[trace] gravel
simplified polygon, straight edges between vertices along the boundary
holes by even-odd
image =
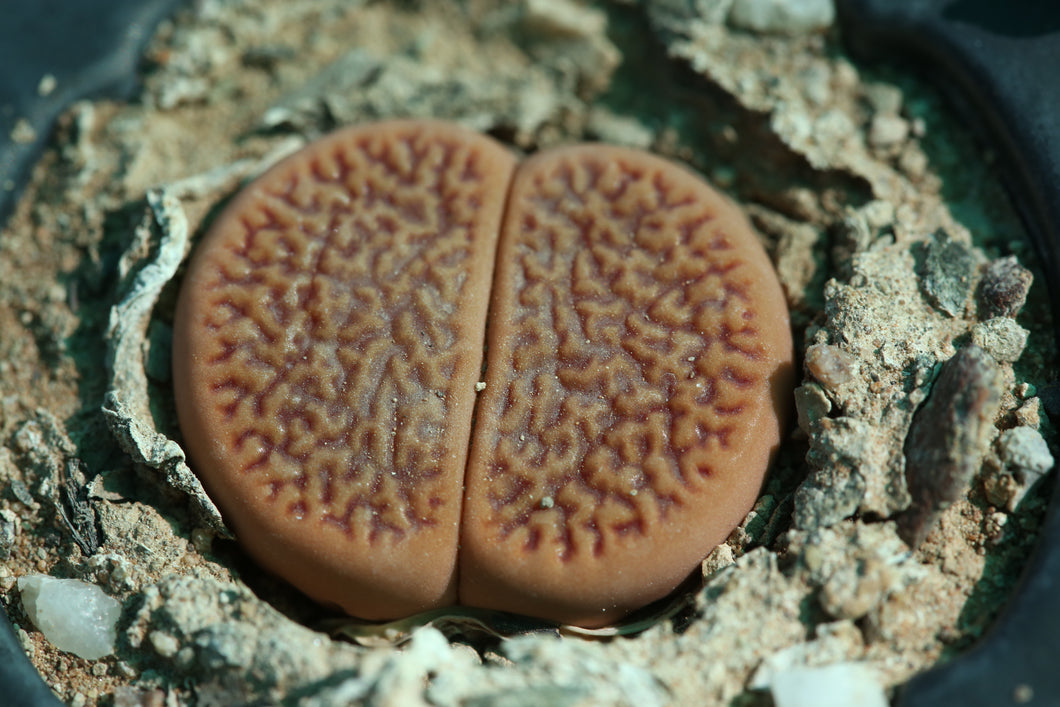
[[[26,575],[17,579],[23,606],[29,619],[44,635],[47,640],[61,650],[68,651],[88,660],[95,660],[112,653],[115,649],[118,621],[122,608],[120,602],[104,593],[99,587],[76,579],[58,579],[44,575]]]

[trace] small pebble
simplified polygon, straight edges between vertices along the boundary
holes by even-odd
[[[774,675],[770,689],[775,707],[849,707],[853,705],[860,707],[886,707],[889,703],[879,680],[867,666],[854,662],[834,664],[822,667],[800,667]]]
[[[31,144],[37,139],[37,133],[30,122],[24,118],[18,118],[15,123],[9,134],[9,139],[16,144]]]
[[[998,447],[1001,460],[1008,467],[1024,473],[1039,477],[1051,469],[1054,461],[1047,444],[1041,434],[1036,430],[1029,427],[1017,427],[1002,432],[998,440]]]
[[[641,122],[632,118],[615,113],[602,107],[591,109],[586,126],[589,133],[603,142],[622,145],[644,149],[648,149],[654,139],[654,133]]]
[[[40,97],[47,97],[54,91],[57,86],[57,79],[53,74],[47,73],[41,76],[41,78],[38,84],[37,92]]]
[[[1025,304],[1028,291],[1033,281],[1033,274],[1019,264],[1015,256],[992,261],[988,266],[980,283],[977,297],[979,306],[979,317],[983,320],[999,317],[1015,317],[1021,310]]]
[[[1037,387],[1028,382],[1023,382],[1017,385],[1014,392],[1021,399],[1026,400],[1037,395]]]
[[[835,17],[835,8],[833,0],[734,0],[727,22],[733,27],[760,33],[794,36],[823,31],[833,24]]]
[[[722,543],[715,548],[702,563],[702,571],[704,577],[708,577],[724,568],[734,564],[735,560],[731,546],[726,543]]]
[[[1019,359],[1023,352],[1026,345],[1029,332],[1009,317],[998,317],[976,324],[972,331],[972,342],[986,351],[999,362],[1013,362]]]
[[[901,111],[903,96],[901,89],[894,85],[885,83],[876,83],[864,85],[864,98],[875,113],[887,115],[896,115]]]
[[[114,690],[113,699],[114,707],[163,707],[166,703],[166,693],[160,689],[142,690],[138,688],[129,686],[120,686]]]
[[[891,225],[895,219],[895,211],[894,204],[888,201],[878,199],[867,203],[860,209],[868,226],[873,229],[882,229]]]
[[[570,0],[528,0],[524,5],[520,23],[526,30],[537,32],[545,36],[557,38],[567,38],[572,37],[591,38],[601,31],[602,26],[606,21],[600,13]]]
[[[799,77],[802,81],[804,95],[813,104],[817,106],[826,106],[832,97],[831,80],[831,73],[827,66],[822,64],[815,64],[800,73]]]
[[[189,669],[194,661],[196,656],[194,648],[187,646],[178,651],[176,655],[176,663],[180,668],[185,670]]]
[[[18,585],[24,609],[32,622],[52,645],[91,661],[114,652],[116,638],[116,625],[121,613],[121,603],[104,593],[98,586],[74,579],[59,579],[48,576],[32,575],[19,578]]]
[[[910,144],[903,150],[898,159],[898,167],[909,177],[913,180],[917,180],[923,177],[927,171],[928,163],[927,157],[922,150]]]
[[[18,517],[8,510],[0,511],[0,559],[5,559],[9,558],[18,534]],[[6,569],[0,573],[0,577],[6,576]]]
[[[984,523],[984,534],[989,542],[995,544],[999,542],[1003,536],[1005,527],[1008,522],[1009,517],[1005,512],[996,511],[987,516]]]
[[[1028,400],[1015,411],[1014,416],[1017,422],[1020,426],[1036,429],[1040,426],[1041,420],[1041,403],[1040,399],[1035,397]]]
[[[155,651],[162,657],[169,658],[175,655],[180,647],[180,643],[175,637],[168,633],[163,631],[155,630],[150,633],[148,637]]]
[[[212,550],[212,542],[214,538],[214,533],[204,528],[194,528],[191,534],[192,543],[196,550],[201,554],[206,554]]]
[[[827,415],[831,410],[831,403],[821,386],[815,383],[806,383],[795,390],[794,395],[799,429],[808,435],[811,429],[816,422]]]
[[[33,496],[31,492],[24,482],[19,479],[12,479],[9,486],[10,493],[20,502],[29,507],[36,505]]]
[[[805,364],[808,372],[822,384],[828,391],[835,392],[837,388],[851,380],[857,365],[857,360],[853,355],[841,349],[837,346],[825,344],[816,344],[808,347],[805,357]]]
[[[887,148],[905,141],[909,133],[909,123],[899,116],[881,114],[875,116],[871,122],[868,135],[869,144],[876,148]]]
[[[906,480],[912,500],[911,507],[898,518],[898,535],[913,548],[922,542],[934,527],[942,511],[966,493],[993,425],[1000,401],[1000,393],[997,387],[1000,376],[998,367],[983,350],[973,345],[960,350],[943,365],[927,401],[914,415],[904,447],[906,459]]]
[[[972,278],[976,268],[976,258],[968,244],[951,239],[945,231],[939,230],[926,245],[923,252],[922,278],[921,285],[932,304],[950,316],[957,316],[963,313],[967,301],[971,293]]]
[[[857,620],[864,616],[882,601],[892,582],[892,572],[886,564],[877,558],[862,558],[840,565],[822,587],[818,597],[822,608],[831,616],[837,619]]]
[[[1027,492],[1028,488],[1025,484],[1020,483],[1013,474],[1003,471],[987,475],[983,478],[982,485],[984,494],[989,503],[1008,512],[1013,512]]]
[[[810,437],[806,459],[815,469],[814,474],[796,490],[794,520],[797,528],[807,530],[832,525],[854,513],[865,499],[866,485],[863,469],[873,463],[876,441],[873,428],[867,423],[851,417],[842,417],[819,419],[818,427]]]

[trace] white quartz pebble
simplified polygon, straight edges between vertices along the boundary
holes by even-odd
[[[859,707],[888,707],[888,700],[875,674],[866,666],[856,663],[838,663],[823,667],[800,667],[777,673],[772,677],[771,690],[775,707],[849,707],[855,705]]]
[[[116,625],[121,613],[121,604],[95,585],[74,579],[59,579],[44,575],[31,575],[18,578],[18,585],[24,609],[32,622],[54,646],[89,660],[97,659],[114,652],[116,637]]]
[[[772,34],[799,35],[825,30],[834,22],[835,14],[834,0],[735,0],[731,8],[728,20],[731,26],[756,32]]]

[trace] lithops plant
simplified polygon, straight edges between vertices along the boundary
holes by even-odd
[[[753,503],[781,434],[779,413],[790,394],[791,343],[786,307],[769,261],[743,217],[700,179],[674,164],[642,152],[596,145],[555,149],[525,161],[516,172],[501,235],[488,330],[487,372],[468,467],[461,551],[460,597],[469,604],[545,616],[580,625],[604,624],[670,592],[740,522]]]
[[[672,591],[750,510],[780,439],[790,393],[792,345],[783,296],[767,257],[741,213],[689,170],[643,152],[595,145],[558,148],[518,163],[511,153],[491,139],[436,121],[394,121],[340,130],[290,157],[243,190],[213,223],[187,272],[175,316],[174,378],[179,419],[193,465],[250,555],[314,598],[365,619],[391,619],[455,603],[504,610],[582,626],[603,626]]]
[[[212,226],[185,277],[176,314],[174,369],[178,415],[195,470],[245,547],[262,564],[316,598],[368,619],[392,618],[457,601],[455,569],[464,472],[496,242],[514,157],[494,141],[444,124],[394,122],[336,133],[281,163],[242,192]]]

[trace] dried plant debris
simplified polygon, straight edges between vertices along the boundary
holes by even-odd
[[[155,428],[148,395],[148,358],[144,355],[151,350],[147,333],[153,307],[162,288],[174,275],[187,250],[188,224],[179,204],[171,194],[162,189],[149,191],[145,197],[150,210],[143,222],[134,229],[132,242],[119,263],[119,301],[111,310],[106,339],[108,346],[107,364],[112,370],[111,384],[103,403],[102,412],[122,448],[139,467],[156,470],[171,488],[190,497],[196,514],[209,529],[223,536],[230,536],[216,508],[185,461],[185,454],[178,444]]]
[[[28,654],[62,699],[72,704],[436,704],[749,704],[789,698],[800,674],[853,682],[878,701],[915,673],[970,646],[1001,609],[1031,549],[1045,506],[1057,436],[1046,411],[1056,409],[1055,352],[1041,278],[989,163],[932,93],[908,77],[871,72],[846,58],[833,23],[832,3],[766,0],[661,0],[583,4],[574,0],[395,2],[199,0],[163,26],[148,52],[143,95],[133,104],[80,103],[69,111],[0,241],[0,593]],[[805,375],[794,393],[799,418],[754,509],[680,592],[630,623],[588,636],[494,612],[446,612],[394,625],[368,626],[328,614],[243,560],[184,460],[172,405],[168,353],[176,285],[187,250],[242,181],[334,126],[398,117],[446,118],[492,135],[519,152],[592,139],[638,146],[690,164],[745,206],[780,274]],[[123,603],[114,655],[90,661],[61,651],[31,624],[19,599],[15,578],[38,574],[82,580]]]
[[[906,479],[912,501],[909,508],[900,515],[898,521],[898,534],[912,547],[918,546],[930,531],[941,512],[967,494],[973,476],[979,467],[982,454],[992,433],[1000,397],[997,382],[999,375],[997,364],[979,347],[972,345],[959,351],[942,366],[927,402],[919,408],[911,424],[905,445]]]

